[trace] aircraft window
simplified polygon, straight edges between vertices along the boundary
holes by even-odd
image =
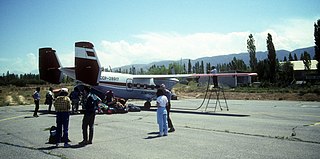
[[[87,55],[90,56],[95,57],[94,52],[90,51],[86,51]]]
[[[137,89],[140,89],[140,84],[139,83],[136,85]]]
[[[149,86],[145,84],[144,87],[144,89],[147,89],[148,87]]]
[[[127,86],[128,88],[132,88],[132,83],[128,83]]]

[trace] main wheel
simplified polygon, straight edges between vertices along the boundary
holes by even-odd
[[[151,106],[151,102],[147,101],[144,103],[144,108],[145,110],[149,110]]]

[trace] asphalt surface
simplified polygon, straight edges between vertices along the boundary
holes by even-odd
[[[55,124],[55,114],[47,114],[45,105],[40,105],[40,117],[36,118],[32,117],[34,105],[22,106],[10,106],[0,107],[0,158],[20,158],[62,158],[66,159],[93,158],[291,158],[320,158],[320,102],[268,101],[228,100],[229,111],[224,107],[222,112],[219,108],[213,113],[215,104],[210,104],[205,112],[206,104],[196,110],[203,100],[194,99],[172,101],[172,108],[171,117],[176,130],[165,137],[157,137],[158,126],[156,122],[156,114],[154,110],[137,112],[130,112],[125,114],[101,115],[96,115],[94,140],[92,145],[83,146],[77,145],[82,139],[81,125],[83,114],[70,116],[69,136],[71,148],[63,148],[62,144],[57,148],[53,144],[48,144],[49,128]],[[135,105],[142,106],[145,101],[128,101]]]

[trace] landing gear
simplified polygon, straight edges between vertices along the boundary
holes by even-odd
[[[150,101],[146,101],[144,104],[144,108],[145,110],[149,110],[151,106],[151,102]]]

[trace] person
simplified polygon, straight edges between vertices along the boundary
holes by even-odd
[[[162,85],[161,83],[160,88],[164,90],[165,96],[167,97],[168,101],[168,105],[166,106],[167,114],[168,125],[169,131],[167,132],[174,132],[175,130],[174,125],[173,127],[172,121],[170,117],[171,101],[170,103],[172,94],[170,90],[166,89],[166,87],[163,83]]]
[[[69,119],[70,115],[71,101],[69,97],[68,96],[68,89],[66,88],[62,88],[60,93],[58,97],[56,99],[54,103],[54,105],[56,113],[56,119],[57,129],[56,142],[57,140],[56,146],[58,147],[61,141],[62,127],[63,129],[63,135],[64,147],[68,147],[70,146],[68,143],[69,140],[68,135]]]
[[[217,88],[218,86],[218,77],[216,76],[212,76],[213,82],[214,87]],[[217,74],[217,70],[214,65],[213,67],[212,65],[212,68],[210,72],[212,74]]]
[[[35,117],[39,117],[38,114],[39,107],[40,97],[40,87],[37,87],[35,92],[34,92],[32,96],[33,96],[34,101],[35,105],[35,110],[33,116]]]
[[[166,106],[168,105],[168,101],[167,97],[166,97],[163,89],[158,89],[156,94],[157,96],[156,102],[157,104],[157,122],[159,126],[159,137],[163,136],[167,136],[168,134],[168,130],[167,113]]]
[[[53,93],[53,89],[54,88],[50,87],[46,94],[46,97],[45,104],[49,105],[48,106],[48,112],[51,113],[51,108],[53,103],[54,97]]]
[[[116,102],[113,91],[111,90],[110,90],[106,92],[105,95],[104,103],[105,103],[109,106],[113,106]]]
[[[69,96],[72,102],[72,114],[76,113],[76,114],[78,113],[80,98],[80,92],[78,87],[73,88],[75,89],[70,93],[70,96]]]
[[[82,126],[83,140],[78,144],[83,145],[92,144],[93,137],[94,131],[94,124],[95,116],[96,112],[95,111],[98,106],[98,104],[101,100],[100,98],[91,92],[89,87],[85,86],[87,87],[84,87],[84,93],[87,94],[88,94],[86,98],[86,102],[84,105],[84,114],[82,122]],[[88,132],[87,130],[89,126],[89,140],[88,137]]]

